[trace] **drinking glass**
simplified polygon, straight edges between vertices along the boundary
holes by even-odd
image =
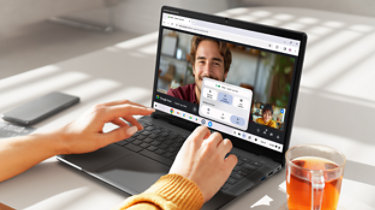
[[[340,193],[341,186],[346,159],[344,155],[330,147],[321,145],[300,145],[289,149],[286,154],[286,181],[288,206],[289,210],[332,210],[336,209]]]

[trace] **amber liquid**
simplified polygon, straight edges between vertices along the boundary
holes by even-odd
[[[292,167],[287,169],[287,182],[288,206],[289,210],[304,210],[319,209],[320,199],[319,201],[320,196],[323,196],[322,200],[322,204],[320,207],[321,210],[336,210],[341,187],[342,179],[342,175],[336,170],[331,170],[324,173],[324,178],[325,182],[323,188],[312,191],[311,174],[307,171]],[[292,162],[297,165],[304,168],[312,170],[318,170],[337,169],[338,165],[328,160],[319,158],[309,157],[303,157],[293,160]],[[312,193],[314,193],[315,205],[312,209]]]

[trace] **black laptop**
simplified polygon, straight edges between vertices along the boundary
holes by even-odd
[[[121,190],[131,194],[141,193],[162,176],[168,172],[179,149],[192,130],[202,124],[230,139],[234,146],[231,152],[237,155],[239,160],[228,180],[217,194],[202,207],[206,209],[215,209],[219,208],[281,170],[285,162],[284,156],[289,144],[297,98],[307,37],[304,33],[190,11],[164,6],[161,10],[160,25],[152,100],[151,106],[157,110],[152,116],[143,117],[138,120],[144,125],[144,130],[138,132],[132,137],[87,154],[58,156],[59,160]]]

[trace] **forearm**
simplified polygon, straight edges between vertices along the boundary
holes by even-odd
[[[27,136],[10,138],[8,139],[0,139],[0,182],[10,178],[16,175],[21,173],[42,161],[59,153],[60,136],[54,133],[55,134],[35,134]]]

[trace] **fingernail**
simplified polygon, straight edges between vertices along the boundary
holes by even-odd
[[[154,111],[156,110],[153,108],[147,108],[147,110],[155,112]]]
[[[130,136],[134,135],[138,130],[136,126],[134,126],[130,127],[127,131],[127,134]]]

